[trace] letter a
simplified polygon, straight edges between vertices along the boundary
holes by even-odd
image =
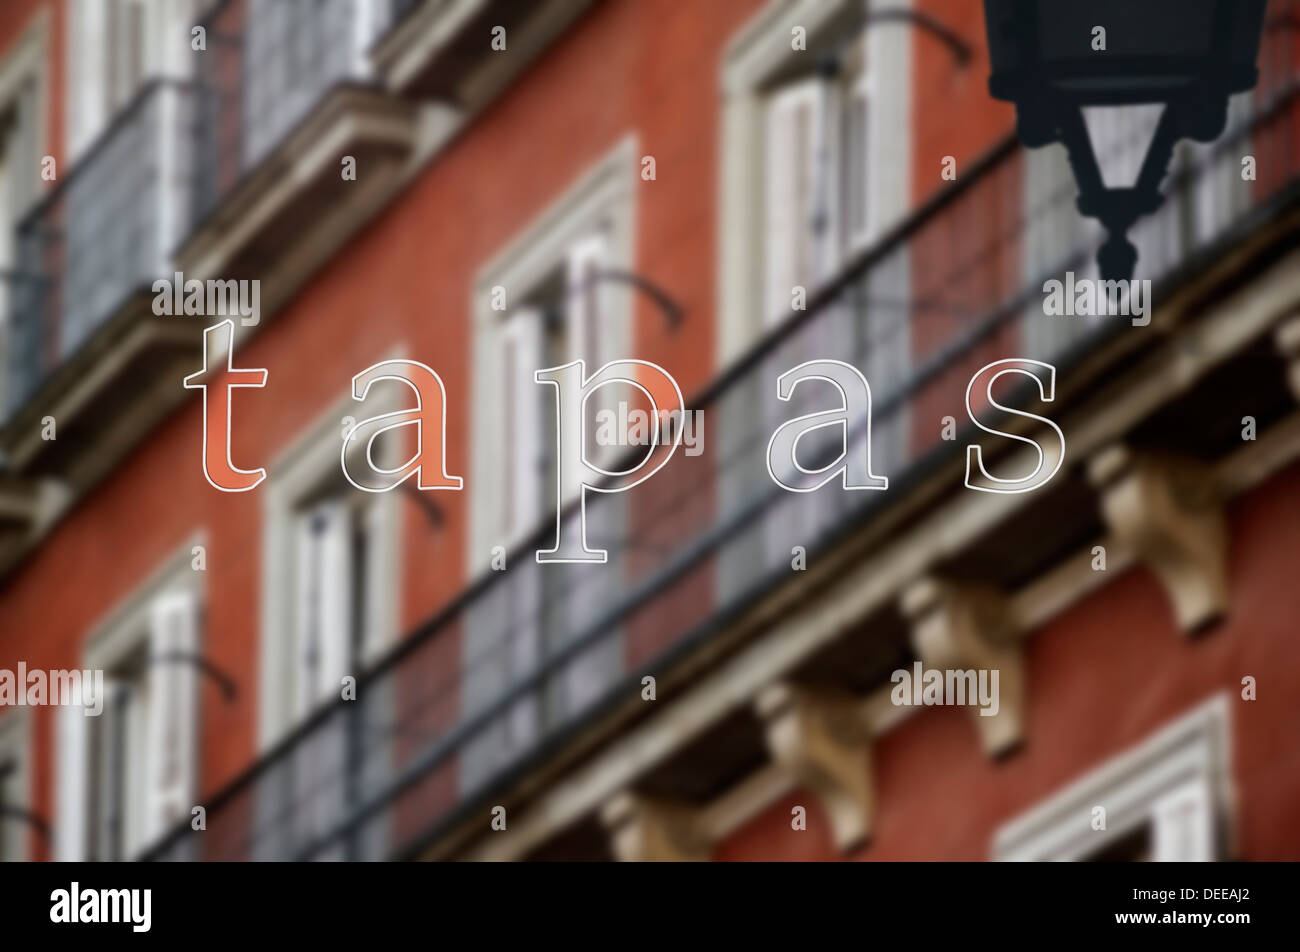
[[[839,391],[842,401],[839,408],[798,417],[780,426],[773,434],[769,442],[767,460],[769,475],[781,487],[792,492],[811,493],[841,474],[843,488],[847,490],[886,490],[889,479],[872,474],[870,459],[871,433],[871,396],[868,382],[856,368],[844,362],[826,359],[806,362],[778,377],[778,397],[785,402],[791,400],[796,385],[807,380],[820,380],[833,384]],[[836,426],[842,429],[842,450],[835,460],[817,470],[806,470],[795,457],[798,441],[815,430]],[[865,432],[856,434],[850,429],[861,421]],[[862,441],[861,452],[851,451],[859,437]]]
[[[381,380],[399,381],[416,393],[416,406],[412,409],[397,411],[362,420],[352,427],[343,441],[341,463],[344,475],[353,486],[367,492],[387,492],[415,474],[419,490],[462,490],[463,478],[447,474],[445,453],[446,405],[445,388],[439,375],[424,363],[408,360],[389,360],[374,365],[353,377],[353,398],[364,401],[372,384]],[[375,440],[383,433],[407,426],[416,427],[416,447],[412,456],[396,468],[386,469],[376,463],[373,456]],[[350,458],[349,450],[362,444],[365,452]],[[375,474],[390,478],[377,481],[372,478]],[[359,478],[355,471],[364,469]]]
[[[268,372],[264,369],[234,369],[233,364],[233,321],[227,320],[204,330],[204,368],[184,378],[183,385],[186,389],[199,389],[203,391],[203,467],[205,476],[211,485],[224,492],[244,492],[253,489],[265,479],[267,474],[265,469],[243,470],[236,467],[231,460],[232,392],[235,388],[261,388],[266,385]],[[219,374],[214,386],[206,382],[209,375]],[[224,368],[218,367],[217,362],[224,356]]]

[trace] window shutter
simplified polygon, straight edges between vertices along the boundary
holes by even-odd
[[[86,860],[88,792],[88,753],[87,740],[88,718],[81,706],[69,706],[58,707],[56,717],[56,822],[54,830],[54,856],[57,861],[72,862]]]
[[[1153,805],[1153,859],[1162,862],[1206,862],[1215,859],[1213,802],[1208,781],[1202,778],[1183,785],[1158,799]]]
[[[811,290],[817,280],[829,273],[834,264],[829,257],[833,228],[828,217],[820,235],[816,231],[814,217],[819,208],[818,192],[824,192],[819,209],[828,216],[834,208],[832,147],[827,135],[827,105],[833,94],[823,80],[812,78],[792,84],[773,96],[768,112],[766,198],[766,313],[769,327],[782,321],[791,312],[791,290],[796,284]]]
[[[109,28],[108,6],[100,0],[77,0],[69,10],[70,24],[69,59],[71,98],[69,113],[69,161],[73,161],[94,139],[106,122],[108,87],[108,52],[104,40]]]
[[[376,500],[369,503],[356,516],[365,535],[365,544],[361,552],[352,549],[353,561],[359,557],[365,561],[362,565],[353,565],[354,574],[360,572],[362,589],[354,593],[354,598],[361,598],[361,605],[353,605],[353,614],[361,628],[356,637],[354,657],[352,663],[358,665],[375,657],[390,634],[381,627],[386,617],[383,607],[388,599],[388,590],[381,546],[386,536],[386,508]],[[357,674],[353,670],[344,674]]]
[[[110,114],[126,105],[141,86],[147,73],[146,11],[140,0],[113,0],[109,5],[108,67],[107,71],[108,79]]]
[[[598,370],[609,357],[606,336],[603,323],[608,313],[605,300],[607,285],[599,279],[599,275],[608,265],[608,240],[604,232],[597,232],[575,243],[567,254],[567,287],[566,308],[572,359],[584,359],[588,376]]]
[[[870,193],[869,164],[870,134],[870,61],[866,59],[867,44],[865,35],[860,44],[863,55],[863,64],[848,93],[845,108],[844,154],[845,158],[844,187],[847,220],[846,229],[848,240],[854,248],[863,247],[870,239],[869,197]]]
[[[507,547],[519,541],[522,535],[537,526],[542,514],[543,488],[553,479],[544,468],[555,452],[543,446],[543,434],[548,432],[542,413],[554,413],[553,387],[535,382],[534,373],[545,368],[543,351],[544,335],[543,315],[537,308],[523,308],[514,312],[505,322],[501,337],[501,453],[503,484],[501,538]]]
[[[194,803],[197,765],[198,723],[198,670],[195,663],[200,651],[198,607],[196,596],[189,592],[173,592],[161,596],[152,604],[150,624],[150,652],[152,657],[147,676],[150,682],[145,765],[146,773],[146,813],[144,827],[145,841],[152,840],[189,815]]]
[[[342,676],[350,673],[353,582],[351,559],[351,521],[349,508],[341,501],[327,501],[313,507],[300,518],[297,558],[298,595],[297,599],[295,653],[292,669],[295,673],[295,713],[302,718],[323,701],[339,696]]]

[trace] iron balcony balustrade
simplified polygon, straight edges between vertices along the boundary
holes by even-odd
[[[56,367],[70,356],[132,293],[150,286],[157,275],[166,274],[166,255],[188,222],[182,211],[188,191],[188,155],[180,146],[192,92],[182,84],[161,80],[150,83],[137,94],[70,172],[16,227],[16,268],[11,280],[10,327],[9,414],[28,399]]]
[[[364,70],[366,37],[358,0],[219,0],[200,21],[207,48],[195,52],[195,77],[188,81],[161,78],[149,81],[14,230],[15,263],[6,276],[8,320],[0,410],[0,456],[17,480],[56,475],[74,487],[93,481],[184,395],[160,382],[175,376],[176,358],[197,348],[202,322],[154,318],[147,306],[152,282],[183,270],[188,278],[263,277],[260,266],[286,246],[286,226],[299,236],[311,208],[330,204],[275,162],[278,153],[306,151],[295,135],[315,143],[328,142],[329,124],[352,123],[337,141],[339,154],[354,154],[382,179],[386,156],[407,150],[412,108],[353,88],[337,102],[325,128],[304,128],[326,100]],[[260,223],[225,255],[182,256],[185,250],[211,251],[205,242],[213,228],[224,242],[230,221]],[[262,172],[262,183],[291,180],[299,191],[276,197],[272,215],[255,179]],[[20,518],[18,532],[3,535],[2,571],[10,543],[28,538]],[[58,440],[41,439],[43,417],[57,419]],[[338,157],[331,155],[331,175],[338,179]]]
[[[1072,269],[1087,276],[1103,231],[1077,217],[1074,184],[1063,155],[1027,155],[1009,137],[956,182],[850,261],[811,297],[807,310],[790,314],[687,407],[704,413],[705,452],[693,458],[680,455],[634,492],[588,499],[588,539],[610,552],[606,565],[537,565],[531,553],[553,542],[552,519],[510,554],[508,571],[486,575],[359,677],[355,699],[325,705],[227,787],[208,799],[205,831],[181,825],[145,854],[143,859],[366,859],[414,857],[467,817],[482,817],[511,782],[563,750],[582,730],[640,693],[642,674],[661,673],[791,578],[791,546],[803,545],[812,559],[885,513],[895,497],[963,448],[963,432],[953,444],[940,441],[942,415],[963,418],[965,385],[981,366],[1010,356],[1051,360],[1065,371],[1105,342],[1145,331],[1120,318],[1044,318],[1042,284]],[[1266,40],[1260,88],[1238,104],[1233,125],[1216,145],[1181,150],[1162,210],[1138,230],[1146,277],[1169,290],[1259,225],[1280,201],[1295,203],[1300,172],[1300,68],[1289,36]],[[776,486],[766,472],[766,447],[773,428],[799,414],[835,405],[834,394],[810,391],[784,404],[775,397],[777,376],[804,361],[825,356],[846,360],[864,372],[873,388],[872,469],[890,478],[888,491],[789,493]],[[1145,146],[1136,120],[1109,148],[1136,152]],[[1242,180],[1242,155],[1258,160],[1259,181]],[[859,420],[848,441],[860,448],[864,427]],[[562,531],[573,531],[577,514],[569,510]],[[602,531],[607,524],[625,527],[617,537]]]
[[[144,86],[53,188],[15,227],[15,266],[9,280],[9,331],[4,426],[0,438],[11,471],[24,476],[54,471],[73,479],[86,455],[76,450],[91,440],[107,396],[122,388],[131,373],[149,367],[192,337],[183,327],[161,325],[148,311],[152,282],[168,273],[168,253],[187,229],[191,171],[186,130],[193,93],[189,84],[159,79]],[[59,440],[41,440],[41,417],[55,416]]]
[[[302,252],[304,234],[329,235],[338,243],[348,238],[367,209],[377,208],[414,145],[417,105],[384,92],[373,77],[368,48],[388,24],[377,15],[382,7],[357,0],[220,0],[198,23],[203,29],[208,49],[196,58],[196,107],[192,133],[195,173],[191,212],[195,227],[175,252],[176,265],[188,278],[255,279],[263,281],[263,309],[271,313],[292,290],[280,269],[292,252]],[[343,180],[340,162],[351,155],[359,171],[356,182]],[[316,258],[323,261],[330,249],[322,247]]]
[[[194,133],[196,168],[193,211],[196,224],[209,216],[335,85],[359,75],[358,0],[220,0],[199,22],[207,37],[207,53],[198,58],[198,97]]]

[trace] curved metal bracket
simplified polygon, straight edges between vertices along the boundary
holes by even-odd
[[[179,663],[188,664],[194,667],[217,684],[227,702],[233,701],[237,693],[237,684],[229,675],[210,661],[195,653],[181,652],[167,652],[150,656],[150,661],[154,663]]]
[[[959,65],[965,66],[973,59],[973,49],[959,34],[942,22],[930,15],[906,8],[887,8],[879,10],[870,10],[859,22],[859,31],[872,23],[883,22],[905,22],[933,36],[948,48]]]
[[[663,314],[670,329],[674,329],[680,325],[683,315],[683,308],[662,288],[644,276],[628,270],[616,269],[604,269],[595,271],[582,283],[569,289],[567,297],[582,292],[602,281],[609,281],[625,284],[643,293],[653,301]]]
[[[0,819],[18,819],[37,831],[48,844],[50,837],[50,829],[49,825],[42,816],[35,812],[26,808],[7,804],[0,804]]]

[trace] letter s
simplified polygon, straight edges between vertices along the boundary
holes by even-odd
[[[984,492],[1007,494],[1027,493],[1044,485],[1059,471],[1065,455],[1065,438],[1057,424],[1048,418],[1000,405],[992,396],[992,387],[998,379],[1007,374],[1022,374],[1037,382],[1041,399],[1046,403],[1054,400],[1055,366],[1039,361],[1021,358],[1000,360],[987,365],[972,377],[966,392],[966,409],[972,421],[983,431],[1030,445],[1038,453],[1038,463],[1031,474],[1017,479],[1004,479],[992,476],[985,467],[980,446],[973,444],[967,446],[965,485],[969,488]],[[999,430],[981,423],[976,416],[971,400],[977,382],[987,377],[983,391],[989,405],[996,410],[1041,422],[1055,433],[1059,446],[1054,448],[1054,460],[1048,472],[1049,452],[1035,440],[1029,437]],[[973,471],[976,467],[982,480],[976,482]]]

